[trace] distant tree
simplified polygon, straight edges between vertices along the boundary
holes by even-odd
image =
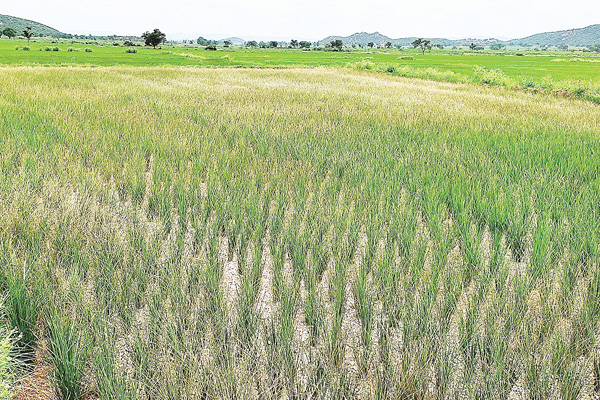
[[[369,42],[368,45],[368,47],[373,48],[375,46],[374,42]]]
[[[432,47],[434,47],[438,49],[444,49],[444,46],[441,44],[436,44]]]
[[[600,44],[595,44],[597,45],[593,45],[589,47],[590,51],[596,52],[600,52]]]
[[[309,48],[311,47],[311,43],[307,41],[300,41],[299,44],[300,48]]]
[[[389,41],[388,40],[385,44],[385,48],[389,49],[392,48],[392,43]]]
[[[210,44],[208,40],[202,37],[199,37],[196,42],[197,44],[202,46],[206,46]]]
[[[225,40],[224,42],[224,46],[226,47],[230,47],[232,44],[233,43],[229,40]]]
[[[32,28],[27,26],[25,30],[23,30],[23,35],[27,40],[29,46],[29,44],[30,39],[33,35]]]
[[[297,48],[299,44],[297,40],[293,39],[290,42],[290,46],[293,48]]]
[[[263,41],[260,41],[259,46],[261,48],[267,48],[268,46],[268,44]]]
[[[431,50],[432,46],[430,40],[426,40],[422,38],[419,38],[414,41],[410,44],[415,48],[419,48],[422,52],[423,56],[424,55],[426,50]]]
[[[330,44],[332,48],[338,51],[341,51],[343,47],[343,41],[339,39],[338,39],[330,41]]]
[[[471,51],[472,50],[476,50],[477,47],[478,46],[473,43],[471,43],[469,47]]]
[[[494,43],[496,44],[492,44],[490,47],[491,50],[501,50],[506,46],[500,43]]]
[[[276,41],[270,41],[269,43],[269,47],[272,48],[277,48],[279,43]]]
[[[142,37],[145,41],[145,45],[149,46],[153,46],[154,49],[156,49],[156,46],[166,41],[166,35],[163,33],[158,29],[154,29],[151,33],[147,31],[142,34]]]
[[[252,40],[253,41],[249,41],[245,43],[246,47],[250,47],[254,48],[258,46],[258,43],[257,42]]]
[[[559,45],[556,47],[561,50],[568,50],[569,47],[567,46],[569,45],[563,44]]]
[[[7,27],[2,31],[2,35],[6,36],[10,39],[14,38],[15,37],[17,33],[13,28]]]

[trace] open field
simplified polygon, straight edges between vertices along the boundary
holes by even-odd
[[[24,47],[26,41],[0,40],[0,65],[85,65],[108,66],[128,65],[137,66],[182,66],[284,68],[345,67],[371,69],[403,76],[454,82],[471,82],[548,91],[567,91],[583,98],[600,102],[600,55],[596,53],[544,51],[521,51],[515,50],[474,52],[462,50],[438,49],[423,55],[417,50],[377,49],[373,50],[357,49],[343,52],[294,50],[288,49],[249,49],[237,47],[215,51],[205,51],[203,47],[194,45],[163,45],[161,49],[154,50],[146,47],[134,47],[138,52],[133,54],[126,53],[128,47],[114,46],[112,42],[100,42],[100,45],[80,43],[73,43],[69,40],[47,41],[39,39],[31,43],[31,51],[17,51],[14,47]],[[58,47],[59,51],[46,51],[54,48]],[[86,47],[92,52],[85,52]]]
[[[492,86],[425,81],[350,69],[210,69],[175,67],[5,67],[0,69],[0,247],[0,281],[8,296],[3,311],[22,335],[18,344],[22,355],[40,353],[63,398],[142,399],[213,398],[368,398],[591,399],[597,397],[600,368],[600,111],[595,103]]]

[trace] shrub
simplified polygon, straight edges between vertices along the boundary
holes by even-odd
[[[91,53],[92,51],[92,49],[90,48],[85,48],[85,52]]]
[[[49,51],[53,50],[51,48],[47,46],[47,48],[46,46],[44,50],[49,52]]]
[[[387,67],[386,71],[389,73],[393,73],[397,70],[396,69],[395,67],[390,65],[390,66]]]
[[[15,46],[15,50],[19,50],[19,46]]]
[[[129,48],[125,50],[125,53],[137,53],[137,49],[133,48]]]
[[[414,59],[413,56],[402,56],[397,59],[404,60],[412,60]]]
[[[536,84],[536,83],[532,78],[528,77],[522,77],[519,82],[519,86],[523,88],[535,88]]]
[[[57,47],[55,47],[51,50],[54,51],[59,51],[59,48]]]
[[[29,46],[25,46],[21,49],[24,51],[30,51],[30,47]]]
[[[79,50],[72,47],[69,47],[67,51],[70,52],[74,52]]]
[[[123,46],[132,47],[130,46],[135,46],[135,45],[132,41],[128,40],[125,40],[123,44]]]
[[[210,51],[216,51],[217,49],[218,48],[214,45],[210,45],[206,47],[205,46],[205,50]]]
[[[513,80],[505,74],[502,70],[498,69],[489,70],[485,67],[477,65],[473,67],[474,73],[473,71],[474,81],[479,82],[491,85],[496,85],[509,87],[514,86]]]

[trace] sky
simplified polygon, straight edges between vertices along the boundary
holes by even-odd
[[[330,35],[346,36],[356,32],[379,32],[391,38],[411,37],[488,38],[512,39],[543,32],[583,27],[600,23],[600,0],[418,0],[414,1],[396,0],[276,0],[144,0],[140,1],[124,0],[0,0],[0,13],[37,21],[67,33],[134,35],[139,36],[142,32],[158,28],[167,34],[167,39],[195,39],[201,35],[209,39],[237,36],[244,39],[285,40],[294,38],[300,40],[319,40]]]

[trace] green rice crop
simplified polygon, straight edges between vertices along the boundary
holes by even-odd
[[[14,296],[6,310],[12,325],[48,341],[56,386],[64,398],[91,395],[105,399],[242,398],[580,398],[596,396],[600,355],[600,208],[600,112],[597,104],[570,98],[512,90],[505,87],[431,81],[352,69],[208,69],[184,67],[0,67],[0,171],[0,281]]]

